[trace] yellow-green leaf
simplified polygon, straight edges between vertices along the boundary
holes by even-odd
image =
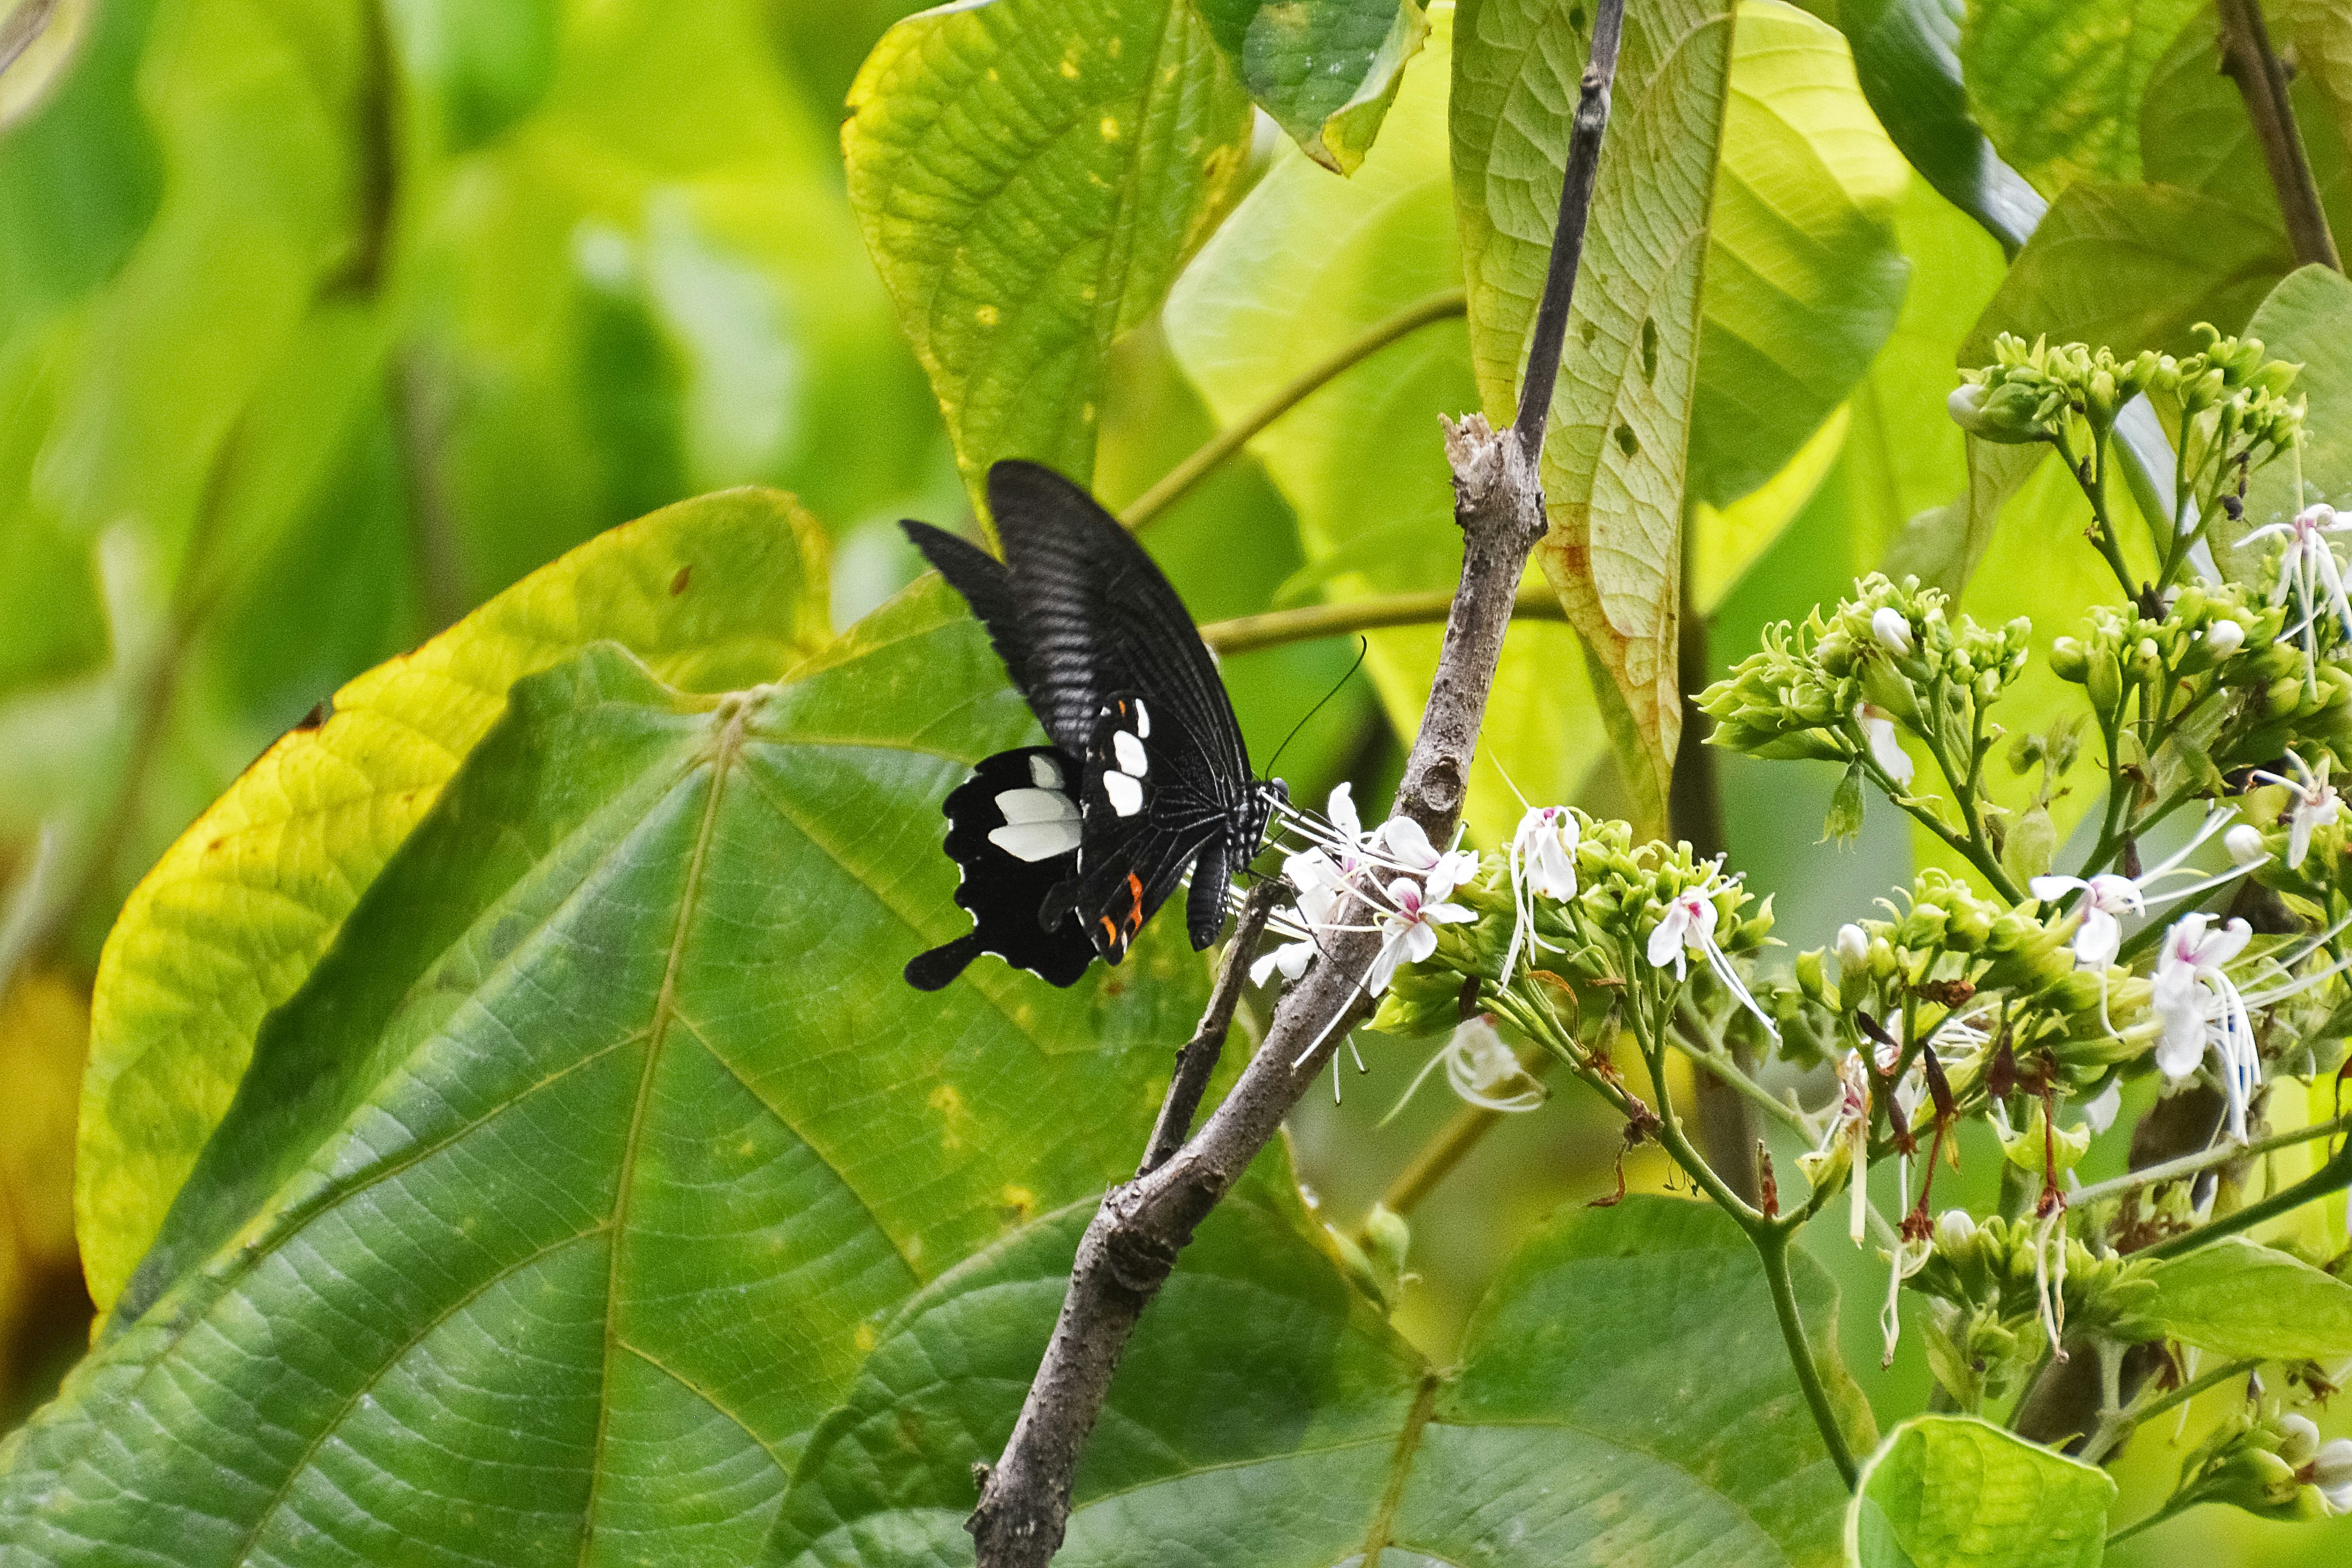
[[[600,639],[621,642],[674,686],[703,692],[773,678],[828,637],[822,532],[789,497],[745,489],[683,503],[604,535],[523,580],[429,643],[354,679],[336,694],[323,723],[285,735],[183,835],[131,894],[101,956],[77,1162],[76,1207],[88,1278],[101,1310],[118,1298],[240,1080],[260,1021],[306,978],[359,898],[504,707],[509,686]]]
[[[1044,461],[1084,482],[1091,471],[1107,353],[1114,338],[1157,310],[1178,269],[1224,211],[1250,139],[1251,106],[1239,77],[1189,0],[998,0],[993,5],[941,6],[904,20],[885,36],[858,75],[843,134],[851,200],[904,329],[929,376],[973,497],[990,463],[1014,456]]]
[[[1732,14],[1705,0],[1664,0],[1629,13],[1559,380],[1552,399],[1541,471],[1552,527],[1538,559],[1594,658],[1608,671],[1633,754],[1623,759],[1639,804],[1658,817],[1681,726],[1676,633],[1685,463],[1699,352],[1701,274],[1732,53]],[[1479,392],[1490,419],[1508,416],[1549,252],[1577,86],[1591,47],[1586,7],[1547,0],[1489,0],[1462,13],[1454,67],[1453,157]]]
[[[2005,158],[2046,195],[2053,195],[2078,180],[2131,182],[2141,178],[2139,128],[2142,100],[2158,62],[2206,0],[1969,0],[1959,48],[1963,72],[1975,116]]]
[[[2116,1486],[2103,1471],[2026,1441],[1976,1417],[1923,1415],[1896,1428],[1867,1464],[1846,1515],[1845,1562],[1852,1568],[2095,1568],[2105,1551],[2107,1510]]]
[[[1234,59],[1255,100],[1318,163],[1340,174],[1352,174],[1371,144],[1398,89],[1402,71],[1426,37],[1427,23],[1422,0],[1195,0],[1213,37]]]

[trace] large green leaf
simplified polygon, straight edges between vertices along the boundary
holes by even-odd
[[[1846,1519],[1846,1562],[1853,1568],[2095,1568],[2105,1552],[2107,1510],[2116,1486],[2104,1472],[2025,1441],[1980,1419],[1960,1415],[1921,1415],[1898,1427],[1868,1463]]]
[[[1697,1205],[1637,1195],[1613,1210],[1570,1209],[1528,1241],[1473,1321],[1458,1373],[1436,1374],[1354,1294],[1275,1194],[1244,1188],[1206,1223],[1139,1328],[1079,1471],[1063,1563],[1133,1563],[1139,1541],[1163,1560],[1213,1562],[1225,1568],[1293,1568],[1359,1561],[1521,1565],[1824,1563],[1834,1560],[1841,1488],[1786,1362],[1763,1277],[1745,1239],[1724,1215]],[[768,1560],[799,1568],[879,1568],[971,1561],[962,1522],[975,1498],[970,1466],[999,1452],[1060,1301],[1085,1211],[1073,1211],[1010,1238],[925,1290],[888,1327],[848,1397],[809,1447],[778,1523]],[[1834,1291],[1802,1263],[1798,1289],[1816,1343],[1828,1354]],[[1850,1419],[1867,1426],[1858,1391],[1832,1366],[1833,1386]]]
[[[1693,493],[1719,507],[1748,494],[1782,468],[1860,379],[1895,326],[1910,269],[1898,247],[1894,216],[1910,174],[1864,100],[1844,38],[1827,24],[1779,0],[1745,0],[1738,15],[1720,163],[1710,216],[1689,466]]]
[[[1397,91],[1403,66],[1421,47],[1428,26],[1422,0],[1195,0],[1211,33],[1234,61],[1253,97],[1312,159],[1340,174],[1352,174],[1369,148]]]
[[[1961,363],[1988,363],[1993,336],[2004,330],[2030,340],[2044,334],[2053,342],[2081,341],[2126,353],[2150,348],[2187,353],[2197,345],[2189,329],[2202,321],[2227,333],[2240,329],[2263,297],[2296,264],[2282,231],[2221,199],[2169,186],[2088,184],[2071,187],[2056,200],[1960,351]]]
[[[2325,93],[2334,109],[2338,136],[2347,151],[2352,151],[2352,4],[2345,0],[2285,0],[2284,7],[2302,75]],[[2306,146],[2312,141],[2311,132],[2305,132]]]
[[[2011,254],[2022,247],[2045,208],[2041,195],[2002,160],[1970,115],[1958,56],[1964,0],[1844,0],[1832,9],[1835,21],[1850,40],[1861,89],[1897,147],[1938,193],[1981,225]]]
[[[2206,0],[1969,0],[1959,55],[1974,114],[2004,157],[2045,194],[2053,195],[2078,180],[2131,182],[2141,178],[2139,132],[2142,102],[2156,65]]]
[[[603,639],[620,642],[681,689],[710,691],[775,677],[828,640],[822,532],[787,497],[740,491],[682,504],[600,538],[521,582],[448,632],[338,690],[324,723],[286,734],[182,836],[129,898],[100,960],[77,1165],[77,1207],[87,1276],[101,1308],[112,1306],[241,1080],[261,1018],[301,984],[357,901],[501,710],[512,681]]]
[[[1629,14],[1559,380],[1552,399],[1540,472],[1552,525],[1538,558],[1595,660],[1608,674],[1627,776],[1644,814],[1659,818],[1681,725],[1676,634],[1685,464],[1699,355],[1701,270],[1732,56],[1732,15],[1705,0],[1665,0]],[[1508,417],[1548,260],[1577,86],[1591,46],[1586,8],[1557,0],[1487,0],[1463,12],[1454,68],[1453,158],[1480,397],[1490,420]]]
[[[1013,456],[1043,460],[1083,481],[1090,475],[1106,356],[1113,338],[1156,310],[1181,265],[1223,211],[1249,144],[1251,112],[1239,76],[1192,5],[1173,0],[997,0],[997,4],[941,7],[907,19],[886,35],[860,73],[843,134],[852,202],[906,331],[931,380],[973,493],[990,462]]]
[[[2278,285],[2248,322],[2247,333],[2263,341],[2270,356],[2304,365],[2291,391],[2307,402],[2301,460],[2280,460],[2257,472],[2250,485],[2242,531],[2283,520],[2314,500],[2352,498],[2352,282],[2333,269],[2315,265],[2300,268]],[[2263,548],[2240,551],[2230,548],[2227,517],[2213,519],[2216,556],[2226,574],[2249,580],[2261,575]],[[2298,477],[2305,489],[2296,495]]]
[[[2138,1315],[2166,1334],[2227,1358],[2330,1359],[2352,1352],[2352,1286],[2288,1254],[2242,1237],[2232,1237],[2158,1265],[2152,1277],[2158,1290]]]
[[[1375,325],[1461,281],[1444,131],[1450,25],[1445,11],[1434,13],[1426,54],[1408,76],[1376,148],[1345,183],[1287,147],[1185,274],[1169,302],[1168,331],[1178,359],[1220,419],[1231,423],[1297,374]],[[1296,510],[1308,561],[1306,581],[1334,601],[1385,593],[1452,588],[1459,578],[1462,550],[1438,416],[1474,406],[1478,397],[1461,327],[1450,321],[1426,326],[1362,362],[1298,405],[1251,445]],[[1570,631],[1558,624],[1522,623],[1509,631],[1472,779],[1468,820],[1488,843],[1508,838],[1521,807],[1496,763],[1534,800],[1567,800],[1603,748]],[[1412,734],[1425,703],[1442,633],[1433,626],[1371,633],[1370,671],[1399,732]]]
[[[1030,1215],[1097,1191],[1130,1163],[1202,988],[1202,970],[1170,921],[1156,925],[1123,969],[1063,992],[990,961],[937,996],[902,984],[905,957],[966,927],[938,840],[937,803],[973,759],[1035,732],[961,602],[927,580],[772,683],[719,697],[678,691],[609,642],[516,683],[502,718],[373,883],[301,989],[265,1024],[239,1095],[181,1194],[142,1277],[165,1293],[76,1373],[58,1401],[0,1452],[0,1539],[48,1563],[412,1562],[741,1563],[765,1530],[809,1430],[845,1389],[879,1321],[907,1294]]]
[[[2155,68],[2141,112],[2140,141],[2145,176],[2149,183],[2179,185],[2236,205],[2268,226],[2284,226],[2276,189],[2242,96],[2222,67],[2218,22],[2210,5],[2195,23],[2184,29]],[[2352,218],[2352,164],[2336,124],[2336,110],[2320,86],[2306,72],[2294,79],[2290,98],[2314,182],[2333,226],[2341,233]]]

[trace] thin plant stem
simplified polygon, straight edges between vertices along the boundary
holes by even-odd
[[[2228,1363],[2172,1390],[2123,1410],[2103,1414],[2098,1428],[2091,1435],[2079,1457],[2083,1463],[2095,1465],[2128,1441],[2135,1432],[2148,1421],[2233,1378],[2241,1377],[2261,1364],[2256,1359]]]
[[[1466,1103],[1449,1118],[1436,1134],[1421,1146],[1384,1192],[1378,1204],[1399,1215],[1409,1215],[1508,1113]],[[1557,1058],[1552,1051],[1520,1052],[1519,1069],[1532,1078],[1542,1079]]]
[[[2157,1511],[2109,1535],[2105,1545],[2112,1547],[2145,1531],[2168,1521],[2194,1504],[2199,1500],[2185,1496],[2175,1498]]]
[[[1269,612],[1204,624],[1199,628],[1202,640],[1221,656],[1252,651],[1297,642],[1387,627],[1444,622],[1451,605],[1450,590],[1392,595]],[[1565,621],[1565,612],[1557,595],[1542,585],[1520,588],[1514,602],[1513,618]]]
[[[1424,326],[1466,314],[1466,290],[1455,289],[1434,295],[1377,324],[1300,374],[1230,426],[1222,429],[1125,509],[1121,521],[1131,530],[1142,530],[1250,440],[1320,388],[1384,348]],[[1444,605],[1441,604],[1434,618],[1443,618]]]
[[[2217,0],[2226,73],[2234,79],[2244,100],[2281,206],[2285,228],[2299,263],[2323,265],[2341,273],[2343,267],[2291,105],[2286,72],[2270,40],[2259,0]]]
[[[2302,1181],[2199,1227],[2157,1243],[2134,1256],[2157,1260],[2184,1256],[2212,1243],[2250,1229],[2310,1202],[2332,1195],[2352,1183],[2352,1142],[2348,1144]]]
[[[2090,1205],[2147,1186],[2194,1174],[2221,1164],[2257,1157],[2287,1147],[2352,1130],[2352,1114],[2334,1120],[2279,1133],[2251,1143],[2228,1142],[2084,1187],[2067,1195],[2070,1205]]]
[[[1836,1466],[1849,1491],[1858,1484],[1858,1468],[1819,1370],[1795,1297],[1787,1255],[1794,1231],[1769,1224],[1748,1231],[1759,1255],[1790,1361],[1832,1463]]]

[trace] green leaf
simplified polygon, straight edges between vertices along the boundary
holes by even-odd
[[[1608,671],[1631,750],[1620,756],[1637,799],[1662,807],[1681,724],[1676,638],[1685,467],[1699,353],[1701,281],[1708,210],[1733,50],[1731,15],[1700,0],[1664,0],[1628,16],[1559,384],[1552,399],[1540,474],[1552,524],[1538,559],[1596,661]],[[1454,70],[1453,157],[1480,397],[1490,420],[1507,420],[1548,259],[1570,124],[1559,107],[1573,102],[1591,42],[1582,5],[1570,6],[1566,26],[1553,0],[1489,0],[1463,13]]]
[[[1403,66],[1421,47],[1429,27],[1421,0],[1195,0],[1210,32],[1235,64],[1254,100],[1318,163],[1341,174],[1352,174],[1370,147],[1398,90]]]
[[[2352,496],[2352,282],[2333,269],[2315,265],[2302,268],[2282,281],[2256,310],[2246,331],[2264,343],[2269,356],[2304,365],[2290,392],[2308,403],[2299,467],[2304,493],[2296,496],[2297,464],[2292,458],[2274,462],[2252,476],[2241,531],[2288,517],[2313,500]],[[2261,577],[2263,549],[2233,550],[2226,516],[2212,520],[2215,554],[2226,574],[2250,581]]]
[[[2142,110],[2140,138],[2146,178],[2151,183],[2179,185],[2231,203],[2269,226],[2284,226],[2278,196],[2243,98],[2222,67],[2219,22],[2210,5],[2176,40],[2154,68]],[[2332,226],[2341,232],[2352,219],[2352,163],[2337,127],[2337,112],[2320,85],[2306,71],[2293,78],[2290,100],[2311,174]]]
[[[1444,10],[1433,14],[1426,57],[1408,76],[1378,144],[1352,177],[1343,183],[1288,147],[1203,250],[1171,296],[1166,322],[1173,353],[1221,422],[1234,421],[1298,374],[1372,328],[1462,281],[1444,130],[1451,26]],[[1450,588],[1459,580],[1462,547],[1437,416],[1475,405],[1464,331],[1450,320],[1424,326],[1354,366],[1300,404],[1250,444],[1297,513],[1309,580],[1334,602],[1381,594]],[[1520,623],[1509,631],[1473,774],[1467,817],[1484,842],[1506,842],[1522,810],[1502,771],[1534,800],[1566,801],[1606,745],[1587,698],[1573,634],[1558,624]],[[1419,725],[1443,632],[1433,626],[1370,633],[1368,668],[1391,723],[1407,736]]]
[[[1831,26],[1779,0],[1746,0],[1739,12],[1719,165],[1709,219],[1699,357],[1689,460],[1692,491],[1718,507],[1752,492],[1782,468],[1858,382],[1895,326],[1909,274],[1895,229],[1895,211],[1909,183],[1909,172],[1860,92],[1844,38]]]
[[[1957,500],[1914,516],[1889,546],[1883,569],[1893,578],[1912,575],[1957,597],[1962,594],[1990,545],[2001,510],[2050,454],[2048,446],[1990,443],[1967,437],[1969,483],[1966,492]]]
[[[2324,93],[2333,108],[2338,137],[2347,151],[2352,151],[2352,4],[2346,0],[2287,0],[2283,7],[2301,75]],[[2305,139],[2307,149],[2314,137],[2307,130]]]
[[[439,637],[341,689],[323,724],[284,735],[185,831],[128,899],[100,960],[77,1163],[77,1207],[87,1276],[101,1310],[112,1306],[243,1077],[260,1020],[303,983],[360,898],[504,706],[509,686],[598,640],[619,641],[679,689],[709,691],[778,676],[827,640],[822,531],[788,497],[748,490],[681,504],[598,539],[512,587]]]
[[[2077,185],[2059,195],[1960,351],[1960,362],[1971,365],[1990,362],[1991,339],[2003,330],[2028,339],[2045,334],[2053,342],[2079,341],[2128,353],[2149,348],[2186,353],[2197,345],[2189,328],[2205,321],[2225,333],[2240,329],[2263,297],[2295,264],[2283,233],[2221,200],[2172,187],[2140,185]]]
[[[1166,1557],[1242,1568],[1370,1559],[1550,1568],[1635,1562],[1780,1564],[1832,1561],[1842,1491],[1788,1366],[1761,1272],[1745,1238],[1724,1215],[1696,1205],[1636,1195],[1613,1210],[1569,1210],[1530,1238],[1497,1280],[1471,1324],[1459,1373],[1443,1381],[1344,1283],[1328,1251],[1298,1234],[1297,1213],[1262,1179],[1241,1189],[1208,1220],[1139,1328],[1077,1475],[1068,1535],[1057,1563],[1131,1563],[1139,1540]],[[849,1395],[809,1446],[766,1560],[807,1568],[969,1560],[961,1522],[975,1500],[970,1466],[999,1452],[1061,1300],[1085,1209],[1038,1223],[935,1283],[892,1322]],[[1824,1355],[1834,1293],[1816,1270],[1801,1263],[1798,1291]],[[1866,1422],[1857,1390],[1832,1368],[1845,1409]]]
[[[1958,58],[1964,0],[1841,0],[1833,17],[1851,43],[1860,87],[1896,146],[1937,191],[1983,226],[2011,254],[2022,247],[2046,207],[2041,195],[2000,158],[1970,115]]]
[[[904,958],[967,927],[938,844],[937,804],[977,757],[1035,734],[1034,721],[959,599],[926,580],[769,685],[712,697],[666,687],[624,648],[604,642],[514,685],[506,712],[371,886],[301,989],[265,1023],[239,1095],[175,1205],[141,1277],[166,1293],[75,1373],[59,1400],[0,1452],[0,1537],[53,1563],[109,1563],[161,1548],[176,1563],[407,1557],[530,1564],[627,1559],[735,1565],[750,1559],[815,1421],[845,1393],[877,1325],[907,1294],[1037,1212],[1095,1194],[1130,1164],[1205,978],[1173,922],[1157,924],[1121,970],[1063,992],[991,962],[937,996],[902,984]]]
[[[1965,1415],[1920,1415],[1898,1426],[1868,1462],[1846,1515],[1845,1562],[1854,1568],[2095,1568],[2105,1552],[2107,1510],[2117,1489],[2105,1472],[2032,1444],[1982,1420]]]
[[[2155,65],[2206,0],[1969,0],[1959,51],[1963,72],[1974,114],[2002,155],[2041,191],[2053,196],[2076,181],[2135,182],[2142,177],[2138,132],[2142,103]]]
[[[2289,1255],[2242,1237],[2229,1237],[2181,1257],[2160,1261],[2152,1276],[2158,1293],[2139,1314],[2163,1333],[2225,1357],[2274,1359],[2335,1358],[2352,1352],[2352,1286]]]
[[[1091,471],[1106,355],[1114,338],[1156,310],[1180,266],[1223,214],[1250,142],[1251,110],[1238,76],[1191,5],[1167,0],[1003,0],[924,12],[892,27],[860,70],[843,135],[852,203],[908,337],[929,374],[974,497],[990,463],[1010,456],[1040,459],[1084,482]]]

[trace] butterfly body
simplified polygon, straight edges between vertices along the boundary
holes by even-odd
[[[1141,928],[1191,871],[1187,929],[1196,949],[1210,945],[1223,923],[1229,877],[1254,858],[1285,795],[1279,783],[1257,781],[1213,660],[1175,592],[1137,542],[1079,488],[1039,465],[1003,461],[990,470],[989,497],[1006,553],[1003,563],[960,538],[916,521],[904,524],[909,537],[971,605],[1060,756],[1079,760],[1071,781],[1078,821],[1075,856],[1031,909],[1045,931],[1082,931],[1092,952],[1118,964]],[[919,985],[945,967],[945,952],[999,952],[1013,944],[998,926],[1028,899],[1042,860],[1012,870],[1001,862],[1003,841],[1045,847],[1059,842],[1060,827],[1026,832],[1007,819],[1008,837],[982,852],[951,826],[948,850],[964,869],[966,887],[983,881],[992,890],[958,900],[976,914],[973,935],[919,957],[908,973]],[[1058,985],[1066,962],[1052,971],[1024,963]],[[1013,811],[1059,809],[1024,798]]]

